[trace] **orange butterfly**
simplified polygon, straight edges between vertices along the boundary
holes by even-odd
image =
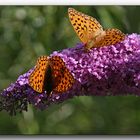
[[[88,50],[94,47],[100,47],[105,46],[112,45],[124,40],[125,36],[126,35],[119,30],[117,29],[111,29],[103,30],[103,28],[100,24],[96,19],[92,17],[77,11],[75,9],[71,8],[68,9],[69,18],[74,29],[77,34],[82,42],[85,44],[86,49],[88,49]]]
[[[33,71],[29,77],[29,85],[36,91],[40,93],[44,92],[42,91],[47,91],[47,93],[49,96],[52,91],[59,92],[59,93],[67,91],[73,84],[75,80],[74,79],[74,78],[65,65],[65,64],[61,57],[57,56],[53,56],[50,58],[49,58],[46,56],[42,56],[38,58],[37,63],[34,70]]]

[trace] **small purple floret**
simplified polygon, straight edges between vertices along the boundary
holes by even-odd
[[[55,93],[53,92],[49,98],[46,92],[40,94],[36,92],[29,86],[28,82],[28,78],[33,69],[30,70],[26,73],[20,76],[15,83],[13,83],[6,89],[1,93],[0,98],[1,110],[5,110],[13,114],[18,111],[20,112],[24,110],[27,112],[28,104],[33,104],[37,108],[44,110],[50,105],[54,103],[59,103],[71,98],[75,96],[80,96],[84,95],[87,96],[91,95],[95,96],[126,95],[130,94],[133,95],[140,95],[140,35],[136,34],[132,34],[126,36],[125,40],[119,43],[114,45],[106,46],[99,48],[93,48],[92,50],[88,51],[85,50],[83,44],[81,43],[72,48],[65,49],[59,52],[57,51],[53,52],[50,56],[54,56],[56,55],[61,57],[65,62],[67,67],[70,71],[76,80],[71,89],[66,92],[62,94]]]

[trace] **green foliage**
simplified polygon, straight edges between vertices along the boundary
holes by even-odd
[[[6,112],[0,112],[0,134],[140,134],[140,116],[139,97],[129,96],[121,97],[120,95],[115,97],[76,97],[61,104],[49,107],[48,110],[42,111],[37,110],[30,106],[28,112],[24,112],[14,117],[10,117]],[[74,31],[69,21],[67,12],[68,6],[2,6],[0,8],[0,88],[1,92],[5,88],[12,82],[16,80],[18,76],[24,73],[33,67],[38,56],[43,55],[48,55],[56,50],[61,50],[65,48],[74,46],[79,40]],[[139,17],[140,7],[133,6],[73,6],[74,8],[98,19],[105,28],[118,28],[125,33],[140,33],[140,15]]]

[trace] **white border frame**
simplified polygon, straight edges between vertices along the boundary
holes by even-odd
[[[140,0],[22,0],[24,1],[20,0],[0,0],[0,5],[140,5]]]

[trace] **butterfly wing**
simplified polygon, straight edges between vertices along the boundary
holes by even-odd
[[[92,17],[77,11],[75,9],[71,8],[69,8],[68,11],[70,21],[74,29],[81,41],[82,41],[85,45],[88,41],[89,40],[93,38],[101,32],[103,31],[103,29],[99,22],[94,18]]]
[[[60,93],[63,92],[67,91],[73,84],[74,82],[75,81],[73,76],[66,67],[64,62],[61,57],[57,56],[54,56],[50,58],[50,64],[52,71],[52,72],[54,79],[54,86],[55,84],[53,91],[60,92]]]
[[[66,68],[63,76],[60,81],[60,84],[59,82],[57,86],[54,90],[57,92],[65,92],[70,88],[71,88],[74,82],[74,79],[72,75],[67,68]]]
[[[120,31],[121,30],[115,29],[109,29],[105,30],[105,35],[100,37],[100,39],[95,42],[95,47],[100,47],[104,46],[113,45],[124,40],[125,38],[125,34]]]
[[[38,58],[37,63],[34,70],[33,71],[29,77],[29,85],[36,91],[40,93],[43,91],[44,85],[45,76],[46,70],[49,64],[48,57],[46,56],[42,56]]]

